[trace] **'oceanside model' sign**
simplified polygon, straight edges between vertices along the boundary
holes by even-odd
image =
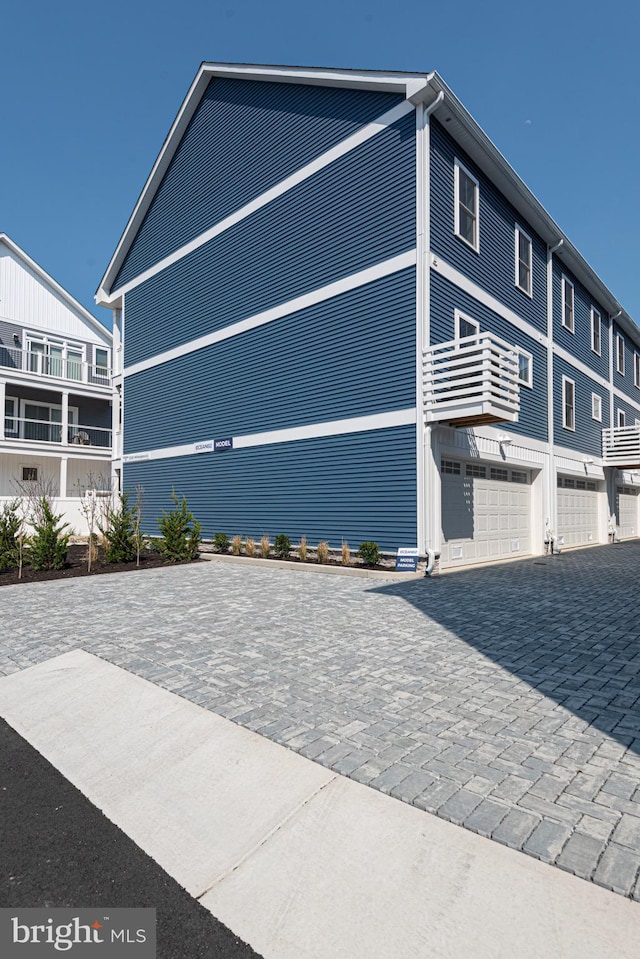
[[[220,438],[214,440],[214,451],[221,451],[228,450],[233,448],[233,440],[231,436],[226,438]]]
[[[417,572],[418,548],[398,548],[397,553],[395,570],[405,572]]]

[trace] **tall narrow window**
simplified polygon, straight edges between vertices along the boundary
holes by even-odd
[[[478,253],[479,247],[479,183],[457,159],[455,165],[455,233]]]
[[[622,409],[618,409],[617,414],[617,426],[623,428],[626,426],[626,414]]]
[[[515,233],[515,278],[516,286],[530,297],[532,294],[532,243],[531,239],[520,227],[516,226]]]
[[[533,360],[531,354],[519,348],[516,348],[518,359],[518,379],[520,383],[529,387],[533,387]]]
[[[598,355],[601,355],[601,314],[596,309],[592,307],[591,312],[591,345],[592,351]]]
[[[636,352],[634,355],[634,383],[635,387],[640,389],[640,354]]]
[[[624,343],[624,339],[619,333],[616,337],[617,370],[621,375],[625,376],[625,366]]]
[[[563,428],[575,431],[575,382],[568,378],[563,376],[562,381],[563,407]]]
[[[479,332],[479,322],[463,314],[456,310],[455,315],[455,335],[458,340],[463,338],[477,335]]]
[[[562,281],[562,326],[573,334],[575,329],[574,308],[574,286],[567,278],[563,276]]]
[[[602,420],[602,400],[601,396],[595,393],[592,393],[592,418],[600,423]]]

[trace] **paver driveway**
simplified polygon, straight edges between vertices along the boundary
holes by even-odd
[[[624,894],[640,899],[640,632],[638,624],[640,545],[639,541],[424,580],[393,583],[212,563],[196,566],[2,588],[0,595],[0,672],[9,673],[79,646],[359,781]]]

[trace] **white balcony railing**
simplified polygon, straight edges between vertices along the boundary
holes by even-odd
[[[640,467],[640,426],[629,426],[603,430],[603,465],[621,468],[626,467]]]
[[[65,380],[92,385],[110,386],[112,370],[107,367],[88,363],[79,357],[71,356],[64,357],[41,352],[33,352],[0,344],[0,367],[32,374],[38,377],[45,377]]]
[[[19,417],[5,417],[5,441],[15,440],[50,444],[63,445],[63,424],[59,421],[44,420]],[[67,431],[67,443],[74,447],[81,446],[92,447],[107,450],[111,448],[111,430],[92,426],[69,424]]]
[[[426,422],[448,421],[460,426],[507,421],[516,423],[519,412],[519,361],[515,347],[491,333],[486,332],[431,346],[424,351],[423,364],[424,403]]]

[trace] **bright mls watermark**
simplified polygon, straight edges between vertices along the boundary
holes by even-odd
[[[156,959],[156,909],[99,907],[90,909],[44,908],[0,908],[0,958],[7,959],[18,957],[25,959],[67,954],[77,959],[121,959],[126,956],[135,959]]]

